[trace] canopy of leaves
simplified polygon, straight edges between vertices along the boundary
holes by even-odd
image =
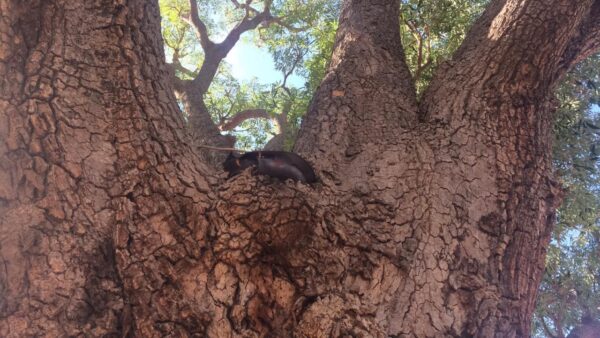
[[[563,205],[559,210],[557,226],[548,251],[546,266],[546,273],[539,291],[537,311],[534,321],[534,335],[541,337],[563,337],[584,318],[600,318],[600,183],[598,169],[600,150],[600,72],[600,55],[595,55],[580,64],[568,74],[556,93],[560,104],[556,117],[555,126],[554,163],[558,174],[568,192]]]
[[[218,125],[230,119],[240,111],[259,108],[267,110],[274,118],[279,114],[285,113],[287,122],[286,127],[286,147],[291,148],[295,134],[299,128],[301,117],[306,111],[311,96],[321,80],[330,56],[336,29],[340,2],[328,0],[294,1],[279,0],[271,3],[270,12],[275,17],[280,18],[279,22],[260,26],[256,31],[248,32],[244,35],[245,41],[251,41],[259,47],[264,48],[272,54],[276,70],[281,71],[281,80],[267,85],[261,84],[256,81],[240,81],[232,76],[230,67],[223,62],[205,97],[205,103],[215,121]],[[187,70],[177,72],[177,76],[183,79],[190,79],[195,76],[204,59],[202,50],[191,26],[180,18],[190,11],[188,0],[160,0],[163,34],[168,62],[176,58]],[[242,19],[244,11],[236,7],[233,1],[198,0],[199,13],[213,40],[220,41],[232,27]],[[239,149],[250,149],[261,148],[274,135],[281,132],[273,121],[261,119],[252,119],[244,122],[232,132],[237,137]],[[301,87],[292,86],[288,80],[292,74],[299,76],[305,80],[305,85]],[[259,1],[254,1],[250,4],[255,8],[262,9],[265,3]]]
[[[435,1],[413,0],[401,0],[400,33],[405,52],[407,62],[416,81],[417,92],[421,92],[431,80],[433,72],[438,64],[451,57],[452,53],[459,47],[463,40],[469,27],[486,6],[488,0],[445,0]]]

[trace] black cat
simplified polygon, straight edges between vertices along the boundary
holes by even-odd
[[[246,169],[250,167],[255,167],[258,174],[266,175],[278,178],[284,180],[289,178],[300,181],[304,183],[311,183],[316,182],[316,176],[312,168],[308,162],[295,153],[282,151],[253,151],[239,155],[231,152],[223,164],[224,170],[228,172],[230,177],[234,176]]]

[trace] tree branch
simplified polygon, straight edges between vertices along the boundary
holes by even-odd
[[[415,49],[417,56],[417,63],[415,71],[413,77],[415,84],[421,77],[422,73],[426,68],[430,66],[432,62],[431,53],[431,41],[429,37],[429,28],[426,24],[424,28],[425,32],[421,33],[414,22],[407,20],[403,18],[404,23],[408,26],[414,37],[418,43],[418,49]],[[427,53],[427,57],[424,56],[424,48]],[[425,58],[427,60],[424,62]]]
[[[218,128],[222,131],[227,131],[231,130],[235,128],[245,121],[249,119],[256,118],[269,119],[275,121],[279,126],[280,122],[277,117],[270,114],[264,109],[248,109],[239,112],[235,115],[229,120],[221,124]]]
[[[217,44],[211,43],[210,48],[205,48],[205,59],[198,73],[193,82],[198,95],[204,95],[208,89],[217,71],[221,61],[226,57],[229,52],[235,45],[239,39],[242,33],[255,28],[269,15],[269,7],[272,1],[265,1],[263,11],[249,20],[249,9],[243,19],[231,30],[223,41]],[[190,0],[191,4],[195,0]],[[195,6],[197,14],[197,5],[196,8]]]
[[[596,0],[593,5],[587,18],[581,25],[577,36],[572,39],[563,56],[561,63],[562,70],[566,72],[573,66],[596,52],[600,49],[600,0]]]
[[[200,43],[204,51],[210,48],[214,44],[209,37],[207,28],[203,21],[201,20],[199,15],[198,8],[196,0],[189,0],[190,6],[190,13],[189,18],[182,18],[193,26],[200,41]]]
[[[265,27],[267,27],[274,23],[280,26],[285,28],[289,31],[296,33],[302,32],[308,30],[309,26],[295,27],[283,21],[285,19],[281,17],[277,17],[271,16],[266,20],[265,25]]]
[[[243,4],[236,0],[231,0],[231,1],[234,5],[237,8],[246,10],[246,12],[252,12],[256,14],[260,13],[259,12],[259,11],[252,7],[250,5],[252,1],[248,1],[247,3],[243,3]]]
[[[371,152],[377,151],[377,146],[397,142],[395,137],[381,137],[381,135],[393,135],[402,130],[413,128],[417,122],[417,101],[413,78],[406,63],[403,46],[400,39],[399,20],[400,1],[363,0],[345,0],[343,4],[330,64],[323,81],[314,95],[308,112],[304,119],[293,150],[303,154],[319,154],[322,169],[331,172],[342,172],[341,166],[349,165],[348,158],[360,153],[367,149]],[[332,146],[333,144],[342,145],[346,148]],[[331,128],[336,125],[345,127]]]
[[[548,337],[553,338],[558,338],[558,336],[553,332],[552,331],[544,319],[545,318],[540,318],[540,320],[542,324],[543,328],[545,332],[548,336]]]
[[[297,53],[295,58],[289,70],[285,71],[286,70],[282,70],[283,74],[283,81],[281,87],[285,90],[288,95],[291,95],[289,88],[287,88],[286,84],[289,77],[294,71],[297,66],[309,50],[304,50],[304,52],[300,51],[302,50],[296,50]]]
[[[273,23],[275,23],[282,27],[283,27],[292,32],[296,32],[296,33],[304,31],[308,29],[308,26],[299,27],[295,27],[291,25],[284,22],[282,17],[274,17],[269,14],[264,23],[265,27],[269,26]],[[246,10],[247,12],[251,12],[257,15],[260,13],[259,11],[252,7],[251,7],[249,3],[245,4],[242,4],[235,0],[231,0],[235,7]]]
[[[174,51],[172,63],[166,63],[170,74],[170,79],[176,93],[182,93],[186,90],[186,86],[187,86],[192,82],[189,80],[184,80],[180,78],[175,74],[178,72],[183,73],[191,78],[195,78],[195,73],[186,68],[181,65],[179,58],[179,49],[172,47]]]
[[[198,73],[191,82],[191,84],[186,84],[186,97],[193,98],[195,103],[193,106],[199,105],[203,107],[192,107],[191,103],[187,105],[192,110],[190,122],[194,130],[204,130],[205,126],[200,125],[207,123],[212,123],[210,127],[212,134],[218,127],[213,123],[203,102],[203,98],[214,78],[216,74],[221,61],[223,60],[239,40],[240,36],[245,32],[256,28],[259,24],[273,20],[278,20],[270,15],[270,7],[273,0],[265,0],[262,12],[260,12],[251,6],[252,1],[248,0],[243,4],[237,1],[232,0],[232,3],[237,7],[245,10],[244,18],[229,32],[224,40],[217,44],[210,41],[206,27],[199,17],[197,5],[195,0],[190,0],[191,14],[190,14],[193,26],[195,27],[205,53],[205,59]],[[250,111],[238,113],[232,120],[225,124],[220,126],[220,130],[230,130],[234,128],[246,119],[253,117],[274,118],[266,114],[258,113],[259,110],[250,110]],[[276,120],[279,125],[281,125],[280,121]],[[174,68],[178,69],[176,63]],[[203,116],[194,116],[200,114]]]
[[[181,64],[180,59],[179,51],[178,49],[174,49],[173,58],[171,66],[177,71],[193,79],[194,78],[196,77],[196,72],[193,71],[188,69]]]
[[[233,28],[222,42],[217,45],[218,49],[220,52],[219,54],[225,57],[239,39],[242,33],[254,29],[262,22],[270,18],[270,8],[269,8],[271,1],[265,1],[264,7],[263,11],[257,14],[251,19],[249,19],[249,13],[257,10],[249,11],[250,6],[241,7],[246,9],[246,14],[244,18],[240,21],[238,25]]]
[[[181,73],[191,78],[193,78],[196,76],[195,72],[192,71],[184,67],[179,63],[177,63],[174,62],[166,64],[173,68],[172,69]]]
[[[176,76],[176,71],[178,71],[177,67],[174,64],[170,63],[172,64],[167,63],[166,65],[167,65],[170,75],[170,79],[174,89],[176,93],[183,93],[185,90],[186,86],[187,86],[192,82],[189,80],[183,80]]]
[[[438,69],[431,84],[424,94],[419,111],[429,112],[432,119],[446,120],[453,117],[451,111],[445,108],[447,93],[444,88],[462,88],[465,92],[478,87],[483,90],[486,100],[472,100],[474,111],[483,111],[486,104],[492,106],[500,102],[507,103],[513,99],[516,104],[528,99],[545,98],[560,76],[559,65],[567,46],[576,34],[581,23],[585,21],[595,0],[582,0],[575,4],[570,0],[551,0],[542,2],[535,0],[494,0],[488,6],[482,15],[473,26],[461,46],[450,61]],[[463,114],[457,114],[456,118],[463,118]]]

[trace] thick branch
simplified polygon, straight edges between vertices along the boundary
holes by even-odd
[[[235,45],[244,32],[254,29],[264,20],[270,16],[269,11],[270,1],[266,1],[264,10],[249,20],[249,12],[247,11],[246,16],[230,31],[225,39],[221,43],[215,44],[211,43],[210,48],[205,48],[205,59],[199,72],[193,81],[197,95],[204,95],[217,72],[221,61],[226,57],[229,52]],[[191,3],[195,1],[191,0]],[[197,6],[196,11],[197,14]]]
[[[176,74],[176,71],[180,71],[177,69],[176,65],[172,64],[166,64],[167,68],[169,71],[169,77],[176,93],[180,93],[184,92],[186,87],[188,86],[191,81],[187,80],[183,80],[179,78]]]
[[[141,250],[128,250],[134,246],[158,253],[163,246],[139,239],[160,236],[148,224],[160,224],[166,229],[185,228],[187,232],[168,236],[192,239],[176,244],[181,250],[172,257],[185,260],[187,249],[198,253],[201,246],[189,229],[204,227],[175,222],[173,214],[184,215],[184,200],[210,206],[210,172],[199,160],[181,133],[183,121],[165,77],[164,55],[160,33],[160,18],[157,1],[98,2],[93,7],[73,2],[74,6],[63,6],[54,1],[0,1],[0,77],[2,81],[0,98],[0,225],[0,337],[46,336],[146,336],[192,334],[181,330],[157,330],[162,323],[179,321],[181,306],[173,306],[181,296],[138,281],[142,270],[130,269],[147,259]],[[27,79],[26,69],[53,75],[43,85],[26,89]],[[185,314],[197,328],[204,325],[199,312]],[[72,65],[72,72],[55,72],[56,64]],[[25,102],[39,108],[33,115],[21,106]],[[158,308],[150,308],[151,304],[171,304],[168,313]],[[94,96],[93,101],[82,95],[83,84]],[[115,21],[106,26],[106,13],[115,13]],[[155,265],[147,270],[165,276]],[[21,170],[35,162],[37,170]],[[30,58],[29,55],[49,55],[53,57]],[[98,27],[114,27],[121,28],[98,31]],[[195,221],[204,218],[204,212],[198,212]],[[63,103],[50,107],[50,100]],[[118,238],[130,239],[129,243],[119,242]],[[136,231],[148,229],[141,237]],[[71,38],[78,43],[63,43]],[[165,261],[165,256],[157,257],[157,261]],[[48,46],[57,46],[51,53]],[[182,284],[169,276],[178,285]]]
[[[202,20],[201,20],[198,12],[198,8],[196,0],[189,0],[191,12],[189,20],[196,29],[196,33],[200,41],[201,46],[205,51],[211,47],[214,43],[210,39],[208,35],[208,31],[206,26]]]
[[[473,110],[481,111],[487,105],[493,106],[500,102],[521,102],[526,99],[535,99],[546,98],[559,76],[559,64],[568,45],[576,34],[581,23],[585,21],[594,0],[579,1],[575,4],[570,0],[537,1],[496,0],[491,2],[481,17],[472,27],[463,44],[455,54],[451,62],[439,68],[430,86],[424,95],[421,111],[429,111],[431,119],[446,120],[452,117],[439,115],[441,111],[450,112],[442,106],[447,104],[448,88],[455,88],[466,93],[480,87],[485,97],[485,102],[468,97],[474,104]],[[462,112],[458,118],[464,118]]]
[[[264,6],[265,6],[263,11],[255,15],[253,18],[249,19],[249,11],[247,11],[246,15],[238,25],[232,29],[224,40],[220,43],[218,45],[219,54],[225,57],[239,39],[242,33],[251,30],[255,29],[260,23],[267,20],[271,18],[270,11],[270,1],[266,1]]]
[[[348,0],[344,2],[330,66],[324,80],[316,94],[308,114],[304,121],[295,147],[296,151],[308,156],[317,149],[324,152],[323,156],[331,160],[331,164],[335,166],[346,158],[359,154],[366,144],[383,144],[395,141],[400,130],[410,127],[416,123],[416,96],[413,80],[405,61],[404,52],[400,39],[399,24],[399,1],[365,0]],[[331,144],[339,144],[348,149],[335,149]]]
[[[568,46],[563,56],[561,63],[561,70],[564,72],[568,71],[571,67],[596,52],[600,49],[600,0],[596,0],[593,5],[587,18],[581,25],[577,35]]]

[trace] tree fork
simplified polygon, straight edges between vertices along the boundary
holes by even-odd
[[[0,51],[0,155],[0,261],[0,336],[50,336],[130,334],[138,336],[182,335],[225,336],[437,336],[516,337],[528,335],[531,314],[560,191],[550,177],[550,91],[566,61],[589,50],[597,1],[584,1],[575,6],[565,1],[493,1],[448,66],[441,67],[418,107],[398,33],[398,1],[345,1],[331,65],[304,122],[295,148],[312,162],[323,183],[313,187],[243,174],[224,182],[188,148],[182,118],[172,95],[160,37],[157,3],[148,1],[106,2],[94,5],[77,2],[0,0],[0,40],[9,47]],[[545,20],[525,21],[531,13]],[[585,47],[571,47],[576,36]],[[532,39],[536,51],[522,44]]]

